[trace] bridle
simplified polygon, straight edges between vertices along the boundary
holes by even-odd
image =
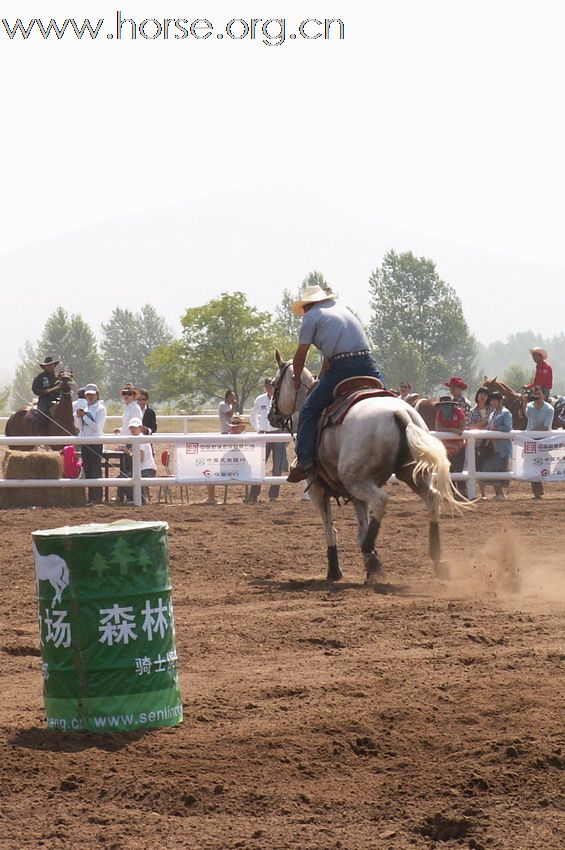
[[[298,397],[302,388],[308,389],[310,384],[305,384],[301,377],[300,389],[295,389],[293,404],[289,413],[285,415],[281,413],[278,403],[281,389],[286,373],[291,365],[291,360],[279,367],[279,374],[273,384],[274,388],[270,411],[268,417],[271,425],[284,431],[294,434],[292,421],[293,417],[297,410]]]

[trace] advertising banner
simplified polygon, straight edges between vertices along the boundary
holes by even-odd
[[[245,484],[261,483],[265,476],[265,447],[261,441],[236,443],[224,442],[219,436],[217,442],[201,442],[197,440],[191,440],[175,447],[175,471],[180,484],[200,484],[204,482],[212,484],[219,484],[231,482],[239,482]]]
[[[516,476],[521,479],[531,481],[565,481],[565,434],[536,438],[530,437],[526,431],[522,434],[513,436],[513,469]]]

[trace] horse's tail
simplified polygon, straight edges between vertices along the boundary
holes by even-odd
[[[450,477],[450,464],[444,444],[427,430],[413,420],[409,413],[404,410],[395,412],[397,420],[405,432],[408,447],[415,462],[415,467],[413,471],[413,478],[415,482],[419,476],[427,476],[435,473],[436,478],[434,484],[442,499],[460,511],[462,506],[472,504],[462,497],[453,484]]]

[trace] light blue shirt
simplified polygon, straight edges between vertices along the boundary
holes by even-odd
[[[542,408],[537,408],[534,402],[529,402],[526,407],[527,424],[526,429],[530,431],[548,430],[552,429],[554,414],[554,409],[549,403],[544,402]]]
[[[369,350],[369,343],[361,323],[349,309],[337,303],[331,298],[313,306],[303,317],[299,338],[299,344],[313,344],[329,359],[338,354]]]

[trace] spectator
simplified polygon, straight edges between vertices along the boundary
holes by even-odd
[[[236,411],[237,397],[235,393],[231,390],[227,390],[224,397],[224,401],[219,404],[218,413],[220,420],[220,427],[221,433],[229,433],[229,426],[232,418]]]
[[[124,385],[121,391],[122,400],[125,406],[123,414],[121,427],[114,429],[114,434],[130,435],[129,428],[130,421],[134,418],[142,420],[142,412],[140,407],[137,402],[138,390],[130,382]],[[120,478],[131,478],[132,469],[131,456],[126,446],[120,462]],[[120,487],[118,491],[117,501],[122,502],[133,499],[133,492],[132,488]]]
[[[530,353],[536,365],[535,373],[531,387],[540,387],[543,389],[544,401],[548,400],[553,383],[553,375],[552,368],[548,361],[548,354],[545,349],[538,347],[530,348]]]
[[[42,370],[34,379],[32,383],[31,389],[33,393],[37,398],[37,409],[39,414],[37,422],[37,429],[38,436],[43,436],[47,435],[47,427],[52,403],[60,398],[59,384],[55,375],[55,369],[60,361],[56,360],[52,357],[46,357],[44,361],[39,364]]]
[[[458,376],[454,376],[443,385],[449,388],[453,399],[459,408],[463,411],[465,419],[464,425],[467,426],[469,421],[469,417],[471,406],[469,399],[464,396],[463,393],[467,388],[467,384]]]
[[[219,404],[218,411],[220,422],[220,430],[222,434],[233,433],[237,433],[236,431],[232,431],[230,427],[235,412],[237,400],[236,394],[231,390],[226,390],[224,397],[224,401]],[[215,485],[207,485],[207,497],[205,501],[200,504],[208,505],[216,505],[215,490]]]
[[[459,435],[459,439],[445,439],[444,443],[450,463],[451,471],[457,473],[463,470],[465,455],[465,442],[460,436],[465,426],[465,413],[451,397],[446,395],[440,397],[436,405],[435,430],[446,432],[451,431]],[[458,481],[455,486],[464,496],[466,492],[465,482]]]
[[[78,407],[75,412],[75,423],[79,430],[79,436],[84,437],[101,438],[97,442],[81,445],[81,453],[83,470],[85,479],[101,479],[103,444],[102,439],[106,417],[106,411],[104,402],[100,400],[99,390],[96,384],[91,383],[84,387],[86,407]],[[92,506],[101,504],[103,496],[103,487],[89,487],[87,505]]]
[[[492,472],[505,472],[509,471],[512,452],[512,440],[495,440],[488,442],[487,455],[485,459],[485,471]],[[503,395],[498,391],[492,391],[490,398],[492,410],[487,423],[487,430],[494,431],[510,432],[512,428],[512,413],[504,406]],[[506,499],[502,489],[509,484],[503,481],[494,481],[495,500],[501,501]]]
[[[156,465],[152,448],[151,443],[143,443],[140,445],[141,477],[145,478],[156,477]],[[129,431],[131,435],[138,436],[144,433],[142,419],[133,417],[129,423]],[[142,503],[146,505],[149,500],[149,488],[145,487],[142,490]]]
[[[399,397],[404,400],[407,400],[407,398],[411,393],[411,384],[407,381],[402,381],[399,385]]]
[[[268,416],[274,392],[274,385],[272,379],[265,377],[264,382],[265,392],[256,397],[250,415],[250,422],[255,431],[261,434],[270,433],[282,433],[269,423]],[[265,460],[267,461],[272,454],[272,476],[279,476],[288,469],[288,463],[285,443],[267,442],[265,446]],[[256,503],[260,494],[261,485],[251,485],[249,496],[246,501],[250,503]],[[271,484],[269,488],[268,495],[271,502],[277,501],[280,491],[280,485]]]
[[[534,386],[532,389],[533,400],[526,405],[526,413],[527,421],[526,430],[531,431],[548,431],[552,430],[554,414],[554,408],[545,399],[545,391],[543,386]],[[531,487],[534,499],[541,499],[544,494],[544,489],[542,481],[531,481]]]
[[[146,435],[150,435],[156,433],[158,429],[155,411],[149,404],[149,395],[147,390],[140,388],[138,392],[137,402],[142,412],[142,417],[143,433]]]
[[[473,430],[486,430],[488,423],[488,419],[492,410],[490,403],[490,390],[486,387],[480,387],[475,394],[475,406],[470,410],[468,427]],[[476,469],[478,472],[485,471],[485,462],[486,454],[484,451],[485,440],[477,440],[475,448],[475,457]],[[486,499],[484,482],[479,480],[480,499]]]

